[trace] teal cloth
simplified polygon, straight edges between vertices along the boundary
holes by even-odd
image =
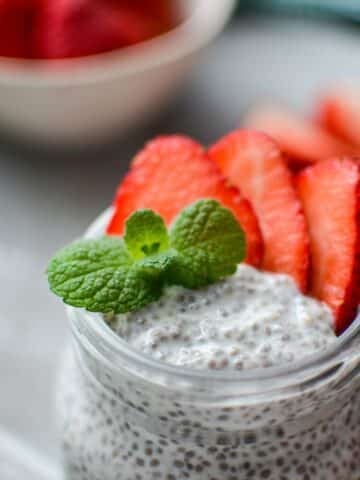
[[[353,21],[360,22],[360,0],[239,0],[239,11],[248,10],[265,10],[304,14],[319,14],[336,16]]]

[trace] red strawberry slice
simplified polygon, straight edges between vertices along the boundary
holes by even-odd
[[[241,190],[251,203],[259,219],[265,245],[265,253],[262,265],[265,270],[291,275],[301,290],[306,292],[309,260],[308,241],[308,234],[301,205],[292,182],[292,176],[277,145],[265,134],[249,130],[238,130],[226,136],[209,149],[209,155],[219,166],[224,174]]]
[[[40,58],[59,58],[76,57],[100,53],[144,41],[167,30],[169,26],[163,24],[161,20],[155,16],[150,16],[145,9],[136,8],[136,5],[126,1],[104,0],[53,0],[45,2],[37,23],[34,44],[35,55]]]
[[[319,120],[322,125],[335,135],[337,135],[355,146],[360,150],[360,91],[349,87],[341,87],[325,94],[319,103],[317,115]]]
[[[338,139],[333,136],[320,126],[304,119],[304,118],[284,109],[270,106],[265,106],[250,113],[245,123],[249,127],[258,129],[266,133],[275,139],[278,143],[283,152],[287,155],[290,167],[298,168],[337,156],[348,155],[354,154],[354,149],[344,142]]]
[[[186,206],[201,198],[212,198],[217,200],[232,211],[245,231],[247,239],[247,262],[255,266],[260,264],[262,257],[262,238],[256,217],[249,202],[242,196],[238,189],[229,185],[228,181],[224,178],[215,164],[210,160],[201,146],[187,137],[174,135],[156,139],[148,144],[135,158],[129,172],[119,186],[115,201],[116,210],[107,230],[107,234],[122,234],[124,229],[124,223],[128,216],[136,210],[142,208],[151,208],[160,214],[165,220],[169,224],[179,212]]]
[[[303,206],[309,228],[312,259],[312,266],[311,289],[314,296],[320,300],[325,302],[332,308],[335,319],[335,327],[338,334],[342,333],[355,317],[358,302],[360,259],[359,255],[360,235],[360,172],[358,164],[348,159],[336,159],[319,163],[306,169],[297,176],[297,187]]]

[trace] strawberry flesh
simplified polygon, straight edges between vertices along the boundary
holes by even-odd
[[[265,251],[262,267],[267,270],[292,276],[300,289],[306,292],[309,261],[308,235],[302,208],[293,184],[292,176],[278,147],[273,140],[263,133],[249,130],[238,130],[226,136],[209,149],[209,155],[217,164],[225,175],[237,186],[250,201],[259,219],[260,225],[264,239]]]
[[[320,123],[330,132],[355,146],[359,151],[360,147],[360,92],[353,88],[346,87],[340,88],[326,93],[322,98],[317,108],[317,117]]]
[[[340,334],[347,328],[354,318],[359,300],[359,280],[360,258],[359,254],[360,236],[360,172],[358,163],[348,159],[334,159],[309,167],[299,174],[297,178],[297,187],[303,206],[309,229],[312,258],[311,292],[318,299],[328,304],[334,313],[336,333]]]
[[[119,186],[115,200],[115,212],[106,232],[112,235],[121,235],[124,230],[124,223],[131,213],[141,208],[149,208],[158,212],[169,225],[176,215],[186,206],[201,198],[212,198],[217,200],[232,211],[244,229],[247,240],[247,254],[246,261],[256,267],[260,264],[263,252],[263,243],[257,219],[249,202],[243,197],[238,189],[230,185],[218,168],[208,157],[202,146],[190,139],[182,136],[174,135],[156,139],[148,144],[135,158],[129,172]]]
[[[354,154],[354,149],[346,143],[335,137],[320,126],[280,107],[265,106],[250,113],[246,121],[246,125],[266,133],[275,139],[286,156],[289,166],[294,169],[298,169],[305,166],[337,156],[350,155]]]

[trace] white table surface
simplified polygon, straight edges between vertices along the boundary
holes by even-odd
[[[62,154],[40,152],[30,147],[15,147],[0,141],[0,214],[1,222],[0,255],[0,423],[44,454],[56,457],[57,443],[52,420],[51,399],[58,358],[67,337],[67,325],[62,306],[48,291],[44,273],[48,259],[54,251],[80,234],[91,220],[111,202],[115,187],[133,153],[148,139],[160,132],[184,132],[207,144],[236,126],[249,105],[264,97],[274,97],[304,108],[322,86],[339,78],[360,78],[360,31],[348,30],[341,26],[293,21],[248,18],[236,22],[212,46],[179,97],[164,114],[150,125],[105,148],[90,153],[70,152]]]

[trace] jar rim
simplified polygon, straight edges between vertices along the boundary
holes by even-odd
[[[103,320],[101,315],[88,312],[68,306],[66,308],[73,333],[81,342],[86,344],[93,354],[104,361],[111,359],[112,368],[125,369],[136,376],[140,375],[145,379],[154,383],[160,383],[155,380],[160,379],[163,387],[168,385],[167,379],[171,379],[172,388],[176,382],[196,385],[200,383],[211,384],[214,391],[225,391],[230,386],[238,385],[244,394],[265,393],[270,390],[280,390],[291,387],[296,387],[307,382],[328,378],[346,363],[349,359],[351,348],[355,339],[360,339],[360,312],[349,328],[324,351],[310,355],[286,365],[258,368],[240,371],[230,371],[198,370],[187,367],[168,364],[143,353],[137,350],[116,334]],[[102,234],[113,212],[113,207],[106,209],[90,226],[85,233],[85,238],[89,239],[98,237]],[[356,349],[359,356],[360,362],[360,349]]]

